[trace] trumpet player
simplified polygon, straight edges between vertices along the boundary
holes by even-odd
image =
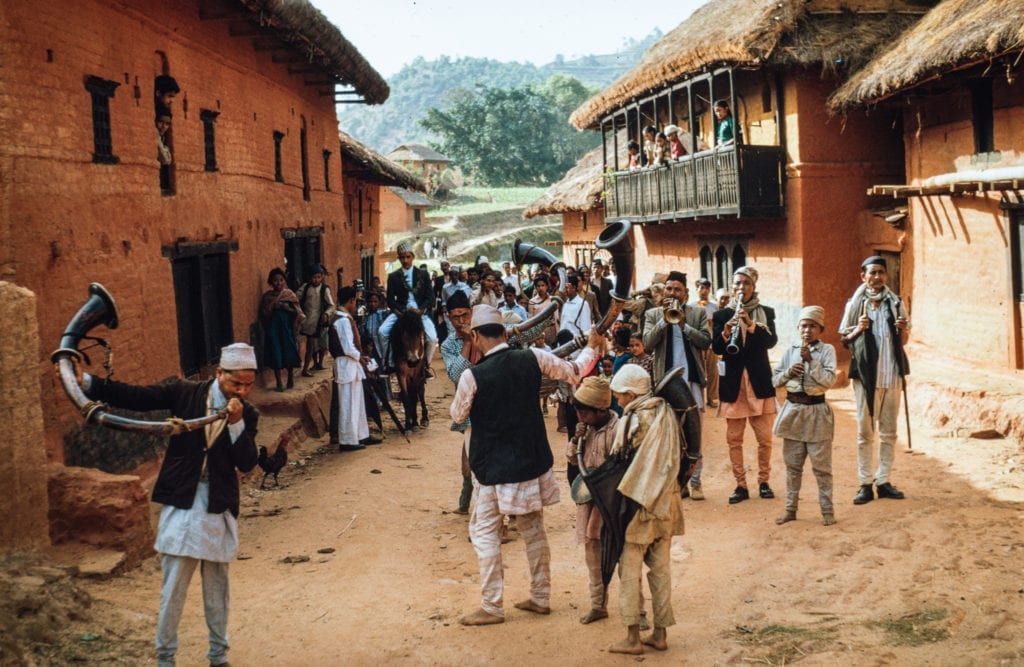
[[[888,278],[886,260],[878,256],[870,256],[861,265],[861,284],[847,303],[840,331],[843,345],[853,351],[849,373],[855,389],[858,430],[858,474],[861,486],[853,501],[857,506],[872,501],[876,491],[879,498],[904,499],[904,494],[893,486],[889,480],[893,462],[900,394],[910,367],[903,348],[909,339],[910,321],[902,300],[887,287]],[[878,440],[878,468],[873,470],[873,445],[876,429]]]
[[[777,342],[774,309],[760,304],[756,287],[758,272],[750,265],[734,270],[732,284],[733,298],[728,306],[716,312],[713,317],[712,349],[724,359],[724,371],[719,380],[719,415],[727,419],[726,436],[736,487],[729,499],[730,505],[749,499],[743,459],[743,437],[746,421],[750,422],[758,444],[758,480],[760,497],[766,499],[775,498],[769,483],[772,443],[772,421],[776,412],[775,395],[768,352]]]
[[[783,458],[786,465],[787,483],[785,512],[775,520],[780,525],[796,519],[804,463],[809,457],[818,488],[818,493],[823,525],[829,526],[835,523],[832,494],[832,444],[834,429],[834,415],[824,395],[836,381],[836,358],[834,346],[819,341],[824,328],[824,309],[818,306],[807,306],[801,310],[798,319],[800,343],[787,348],[774,370],[772,380],[774,386],[787,388],[787,398],[778,414],[774,426],[774,435],[783,438]]]
[[[668,274],[660,303],[646,312],[643,339],[644,347],[653,354],[653,380],[656,385],[667,372],[679,367],[685,368],[685,375],[697,408],[685,411],[681,421],[683,460],[697,458],[701,450],[701,413],[704,408],[703,387],[707,384],[702,354],[711,344],[705,309],[686,304],[687,293],[685,273],[673,271]],[[685,464],[680,466],[679,481],[683,496],[692,495],[694,499],[703,499],[699,474],[690,479],[690,491],[684,485],[689,471]]]

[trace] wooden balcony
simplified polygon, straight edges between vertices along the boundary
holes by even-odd
[[[776,146],[733,145],[717,150],[703,151],[665,166],[635,171],[610,172],[605,174],[605,219],[627,219],[633,222],[656,222],[709,217],[767,218],[784,216],[783,180],[785,156],[783,148]]]

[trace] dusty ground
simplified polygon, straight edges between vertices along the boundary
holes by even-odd
[[[822,527],[810,470],[805,470],[804,497],[798,522],[776,527],[785,486],[780,444],[774,453],[772,481],[779,498],[726,504],[733,486],[724,445],[724,422],[708,415],[704,429],[706,502],[687,501],[687,533],[673,544],[673,598],[678,624],[669,630],[670,651],[634,658],[608,654],[605,647],[625,634],[617,613],[617,583],[612,583],[611,619],[583,627],[576,619],[588,606],[582,552],[573,539],[573,508],[565,487],[562,502],[545,512],[553,559],[553,615],[540,617],[511,609],[511,602],[527,597],[526,560],[521,539],[505,546],[507,623],[483,628],[459,627],[457,617],[478,607],[477,563],[466,537],[466,518],[452,513],[460,486],[458,437],[448,431],[447,407],[453,388],[440,372],[438,380],[428,383],[433,423],[407,443],[391,430],[384,445],[344,455],[306,443],[307,455],[281,475],[281,488],[259,491],[257,475],[244,489],[240,560],[232,566],[231,662],[235,665],[395,664],[625,664],[638,660],[661,664],[896,664],[903,665],[1024,664],[1024,576],[1024,486],[1020,447],[1005,441],[957,440],[915,429],[914,451],[899,450],[892,481],[909,496],[903,501],[879,500],[858,508],[850,502],[857,487],[852,393],[848,388],[832,393],[839,425],[834,450],[838,525]],[[159,566],[154,558],[138,570],[111,581],[81,583],[93,601],[87,620],[73,622],[52,663],[149,662],[160,583]],[[205,665],[206,641],[198,576],[193,583],[181,628],[179,665]],[[554,413],[547,420],[560,471],[565,435],[556,432]],[[748,462],[753,460],[752,434],[748,431]]]

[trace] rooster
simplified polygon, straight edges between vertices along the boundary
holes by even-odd
[[[279,438],[277,446],[273,454],[268,456],[268,449],[264,446],[259,447],[258,465],[264,472],[264,476],[260,488],[263,489],[268,476],[273,475],[275,482],[275,486],[279,486],[278,477],[279,472],[283,469],[286,464],[288,459],[287,446],[289,439],[288,435],[283,435]]]

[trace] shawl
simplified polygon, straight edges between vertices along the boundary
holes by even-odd
[[[624,408],[624,412],[617,425],[615,437],[610,454],[621,452],[628,455],[632,449],[632,461],[618,487],[619,492],[636,502],[656,519],[671,519],[672,495],[678,495],[678,484],[677,479],[680,463],[679,427],[673,410],[660,398],[647,394],[635,399]]]

